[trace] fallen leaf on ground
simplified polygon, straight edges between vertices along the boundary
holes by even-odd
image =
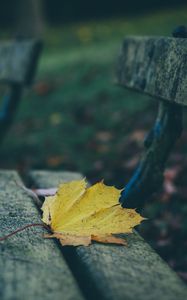
[[[102,181],[88,188],[85,179],[60,184],[56,194],[53,196],[46,197],[42,207],[43,215],[42,219],[45,224],[49,225],[53,233],[46,237],[58,238],[62,245],[71,245],[75,246],[82,245],[88,246],[93,241],[104,243],[110,243],[126,245],[126,241],[122,238],[115,236],[115,234],[126,233],[131,233],[133,228],[141,222],[144,218],[139,215],[134,209],[126,209],[121,207],[119,200],[121,190],[117,189],[114,187],[105,185]]]
[[[38,84],[37,82],[33,88],[35,93],[39,96],[45,96],[52,92],[55,88],[55,87],[54,83],[50,82],[52,83],[48,82],[38,82]]]
[[[131,142],[135,142],[138,143],[143,141],[145,137],[145,133],[147,133],[143,130],[135,130],[134,133],[133,131],[129,137],[129,139]]]
[[[52,156],[47,158],[47,165],[51,167],[56,167],[60,165],[63,161],[63,157],[58,155],[56,156]]]
[[[161,199],[162,202],[166,202],[170,199],[172,195],[176,194],[178,191],[177,187],[175,183],[175,181],[181,171],[181,166],[177,165],[175,165],[171,168],[167,169],[166,170],[164,174],[164,178],[163,189],[164,192]]]

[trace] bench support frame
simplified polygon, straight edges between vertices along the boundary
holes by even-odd
[[[144,142],[145,152],[138,166],[129,182],[123,191],[120,198],[120,202],[123,207],[136,207],[141,208],[146,200],[150,197],[152,193],[159,189],[162,185],[163,180],[164,176],[163,175],[165,164],[170,153],[176,141],[180,136],[182,132],[182,107],[174,103],[170,103],[165,101],[160,101],[159,106],[158,115],[156,121],[154,125]]]
[[[12,123],[20,101],[21,99],[23,87],[22,85],[18,83],[14,83],[13,85],[12,83],[8,91],[4,97],[3,100],[2,107],[0,111],[0,143],[1,143],[5,136],[8,130]]]

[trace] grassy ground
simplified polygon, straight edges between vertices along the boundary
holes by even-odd
[[[113,184],[120,187],[128,180],[135,166],[142,148],[143,136],[150,127],[156,114],[157,101],[122,89],[115,85],[115,67],[116,59],[122,39],[128,34],[171,35],[171,32],[176,25],[186,23],[187,6],[176,10],[160,12],[138,17],[70,25],[60,28],[47,28],[45,35],[45,48],[40,64],[36,82],[31,91],[27,91],[18,111],[14,124],[1,147],[0,168],[16,168],[23,173],[31,168],[64,169],[77,170],[83,173],[93,182],[104,177],[106,183]],[[169,162],[170,172],[177,174],[169,181],[176,188],[176,192],[169,194],[167,188],[147,205],[144,209],[144,214],[151,219],[150,224],[141,227],[142,233],[160,253],[183,277],[187,277],[186,236],[187,230],[186,215],[187,211],[185,183],[187,166],[185,159],[187,144],[187,135],[185,130],[183,138],[176,148]],[[182,164],[183,168],[178,171],[178,166]]]

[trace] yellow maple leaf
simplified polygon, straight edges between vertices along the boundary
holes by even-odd
[[[60,184],[56,194],[53,196],[46,197],[42,207],[43,215],[42,219],[45,224],[49,225],[53,233],[52,235],[46,235],[46,237],[55,237],[59,239],[62,245],[84,245],[86,246],[90,244],[92,240],[104,243],[126,244],[125,240],[114,235],[114,234],[127,233],[131,233],[133,228],[141,222],[144,218],[139,215],[134,209],[123,209],[119,203],[119,198],[121,191],[112,186],[108,186],[101,182],[87,188],[85,179]]]

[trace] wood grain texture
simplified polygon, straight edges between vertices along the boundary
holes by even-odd
[[[183,105],[187,105],[187,39],[177,38],[153,37],[127,37],[124,41],[120,53],[118,63],[118,70],[117,75],[119,84],[151,95],[163,99]]]
[[[36,40],[21,40],[19,41],[1,41],[0,44],[0,81],[4,82],[13,83],[26,84],[30,84],[34,76],[40,52],[41,52],[41,42]]]
[[[91,286],[91,292],[90,297],[94,294],[94,290],[97,290],[97,295],[100,295],[100,299],[115,300],[132,300],[136,299],[141,300],[184,300],[187,296],[187,290],[183,282],[178,277],[169,267],[141,237],[135,232],[127,237],[128,247],[97,244],[93,244],[88,247],[82,247],[73,248],[75,257],[76,256],[80,263],[85,284]],[[58,183],[65,180],[65,173],[37,172],[38,171],[30,173],[32,178],[38,187],[46,187],[57,186]],[[67,180],[71,179],[70,173],[69,173]]]
[[[42,299],[49,300],[68,300],[83,299],[80,291],[75,280],[64,259],[60,250],[54,241],[45,239],[42,236],[44,229],[40,228],[30,228],[13,236],[7,240],[0,243],[0,300],[38,300]],[[16,185],[15,181],[21,182],[16,172],[6,171],[0,171],[0,235],[2,236],[9,233],[18,228],[30,223],[41,223],[39,212],[31,200],[20,187]]]

